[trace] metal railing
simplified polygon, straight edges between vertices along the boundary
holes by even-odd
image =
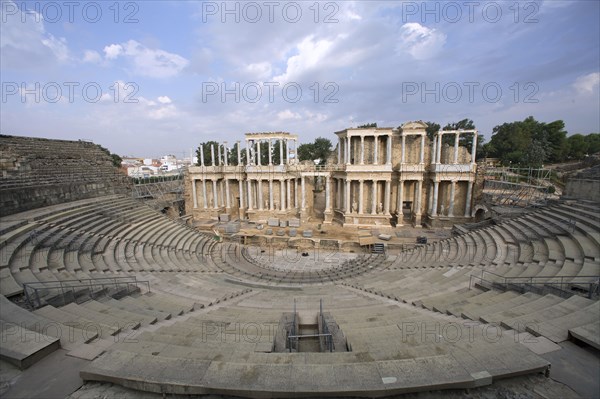
[[[23,287],[26,301],[30,308],[36,309],[46,304],[48,300],[55,298],[58,304],[65,305],[79,298],[83,298],[92,299],[105,292],[106,288],[122,289],[126,289],[128,295],[140,288],[139,285],[145,285],[149,293],[150,289],[149,281],[141,280],[137,280],[137,276],[126,276],[124,277],[105,277],[93,279],[69,280],[64,280],[48,282],[34,282],[24,283]]]
[[[558,276],[508,277],[500,275],[490,271],[482,270],[480,276],[474,274],[470,275],[469,288],[471,290],[474,280],[478,280],[484,286],[501,288],[505,290],[512,290],[524,292],[531,291],[542,293],[551,291],[560,296],[571,296],[579,293],[571,288],[576,287],[588,287],[587,291],[581,288],[577,291],[586,291],[589,298],[600,295],[600,276],[579,276]],[[485,278],[485,273],[497,277],[495,278]]]

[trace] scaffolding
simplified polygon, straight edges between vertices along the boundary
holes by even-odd
[[[184,197],[184,169],[182,168],[175,174],[163,175],[133,179],[132,198],[142,200],[148,205],[157,209],[161,209],[168,207],[177,202],[183,201]]]
[[[508,205],[526,207],[540,204],[544,204],[554,191],[550,188],[554,188],[551,181],[551,170],[542,168],[501,167],[499,168],[488,168],[485,173],[484,178],[484,195],[486,202],[498,205]]]

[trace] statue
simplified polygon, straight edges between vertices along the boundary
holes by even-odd
[[[357,211],[357,203],[358,202],[354,201],[352,203],[352,210],[351,208],[352,213],[356,213]]]
[[[381,213],[383,209],[382,203],[380,201],[377,206],[377,213]]]

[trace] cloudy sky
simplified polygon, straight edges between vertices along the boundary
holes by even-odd
[[[394,127],[411,120],[428,120],[444,124],[470,117],[488,140],[494,126],[532,116],[541,121],[564,120],[569,134],[600,132],[599,97],[600,69],[600,1],[423,2],[419,1],[255,2],[147,1],[143,2],[15,1],[1,0],[1,133],[67,139],[87,139],[103,145],[119,154],[157,157],[167,153],[183,156],[204,140],[236,141],[246,132],[287,131],[298,134],[302,143],[320,136],[335,140],[334,131],[371,122]]]

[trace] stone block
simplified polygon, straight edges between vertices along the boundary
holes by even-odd
[[[279,226],[282,227],[287,227],[287,221],[283,220],[280,220]]]
[[[240,224],[238,223],[227,223],[225,227],[225,233],[228,234],[234,234],[239,232],[240,230]]]
[[[313,237],[313,231],[311,230],[304,230],[302,234],[302,236],[306,238],[310,238]]]
[[[273,230],[271,229],[266,229],[265,232],[266,235],[271,235],[273,234]]]
[[[279,219],[277,218],[269,218],[267,222],[267,225],[270,227],[278,227],[279,225]]]
[[[229,222],[230,220],[230,215],[225,213],[226,214],[220,214],[219,217],[219,221],[222,222]]]
[[[390,241],[392,237],[391,235],[385,234],[380,234],[379,233],[378,238],[385,241]]]
[[[294,218],[293,218],[288,221],[289,227],[300,227],[300,219]]]
[[[283,236],[285,235],[285,231],[283,230],[278,230],[276,233],[277,236]]]
[[[289,234],[290,237],[296,237],[297,235],[297,230],[295,228],[291,228],[293,229],[290,229],[288,234]]]

